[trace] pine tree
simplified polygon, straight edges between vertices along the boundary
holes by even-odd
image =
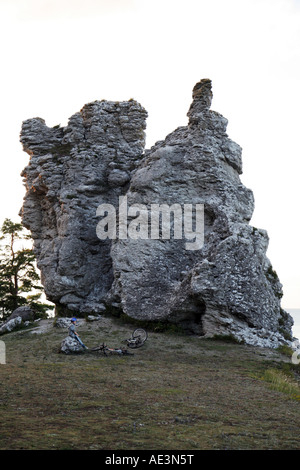
[[[32,248],[16,247],[21,243],[27,241],[27,245],[31,237],[24,233],[24,228],[21,224],[12,222],[10,219],[5,219],[1,229],[1,237],[2,243],[0,249],[0,317],[5,320],[16,308],[26,305],[30,306],[35,313],[40,317],[47,316],[46,312],[51,306],[41,303],[40,299],[43,289],[40,283],[40,279],[35,266],[35,257]],[[25,297],[26,292],[30,295]]]

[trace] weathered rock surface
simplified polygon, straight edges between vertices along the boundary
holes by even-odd
[[[16,317],[11,319],[3,323],[0,327],[0,335],[7,333],[9,333],[21,326],[22,322],[22,318],[19,316]]]
[[[108,203],[117,205],[118,197],[126,192],[131,175],[141,159],[144,147],[146,111],[134,100],[127,102],[96,102],[85,105],[80,112],[71,117],[66,128],[48,128],[43,120],[38,118],[25,121],[22,128],[21,141],[25,149],[31,156],[30,162],[21,175],[25,176],[27,192],[22,211],[23,224],[31,230],[38,265],[47,298],[55,303],[59,312],[68,310],[80,312],[99,313],[105,309],[103,302],[112,284],[113,276],[110,248],[111,240],[98,240],[96,233],[96,224],[99,219],[96,215],[96,210],[99,204]]]
[[[34,239],[36,256],[47,298],[56,304],[58,313],[83,313],[98,314],[106,310],[120,312],[139,320],[158,320],[179,324],[185,329],[200,335],[231,334],[247,343],[275,347],[291,336],[292,318],[280,308],[282,286],[266,255],[268,244],[267,232],[250,225],[254,204],[253,193],[242,184],[239,176],[242,172],[241,147],[230,139],[226,133],[227,121],[222,115],[210,109],[212,99],[211,82],[205,79],[196,84],[193,91],[193,101],[188,112],[189,124],[179,128],[144,153],[144,135],[146,112],[137,102],[95,102],[87,105],[70,119],[67,128],[48,128],[43,120],[38,118],[25,121],[22,126],[21,141],[25,150],[32,156],[23,173],[27,190],[22,211],[23,224],[30,230]],[[97,206],[105,203],[118,207],[120,196],[126,196],[127,206],[141,209],[134,216],[146,215],[152,204],[177,204],[181,209],[186,204],[204,204],[204,245],[201,249],[189,250],[185,231],[182,239],[164,238],[160,235],[154,240],[149,233],[135,231],[135,237],[100,240],[95,233],[100,217],[96,215]],[[127,222],[134,220],[132,213]]]
[[[8,317],[8,321],[13,319],[20,316],[23,322],[29,321],[29,322],[34,320],[35,318],[35,314],[32,309],[28,306],[21,306],[14,310],[12,314]]]
[[[9,333],[21,327],[25,327],[38,320],[39,319],[35,319],[35,313],[30,307],[26,306],[21,306],[14,310],[12,314],[2,323],[0,325],[0,335],[5,333]]]
[[[63,353],[68,354],[83,352],[84,351],[84,347],[75,339],[69,336],[67,336],[62,342],[60,347],[60,351]]]
[[[64,317],[59,317],[55,319],[54,326],[57,328],[64,328],[68,329],[71,325],[71,321],[70,318]]]

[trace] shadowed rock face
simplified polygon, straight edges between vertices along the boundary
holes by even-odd
[[[90,103],[71,118],[66,128],[48,128],[40,117],[23,122],[21,140],[25,151],[32,156],[23,174],[27,191],[21,213],[23,223],[32,233],[38,263],[47,298],[56,304],[58,312],[97,313],[113,309],[136,319],[166,321],[181,325],[184,329],[201,335],[230,334],[251,344],[275,347],[291,334],[292,318],[279,307],[283,289],[266,255],[268,240],[267,232],[250,226],[254,205],[253,193],[243,186],[239,176],[242,172],[241,147],[226,136],[227,119],[210,108],[212,99],[211,82],[205,79],[196,84],[193,91],[193,101],[188,112],[189,124],[179,128],[144,153],[144,133],[147,112],[135,101],[117,103],[105,101]],[[96,214],[97,206],[107,203],[119,208],[119,196],[126,196],[127,207],[135,208],[128,219],[128,224],[143,213],[150,223],[152,205],[175,205],[183,209],[187,205],[204,205],[204,245],[199,249],[190,249],[184,233],[181,239],[161,237],[162,226],[156,239],[151,238],[150,226],[146,236],[137,230],[134,237],[119,238],[100,240],[95,231],[100,218]],[[176,224],[171,212],[171,233]]]

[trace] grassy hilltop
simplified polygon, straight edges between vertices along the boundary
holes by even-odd
[[[300,393],[299,367],[292,364],[290,354],[231,343],[224,340],[207,340],[162,332],[149,331],[148,340],[142,348],[135,350],[133,356],[105,356],[90,352],[74,355],[59,354],[60,343],[67,334],[67,330],[52,327],[52,320],[42,320],[40,329],[22,330],[1,336],[6,346],[6,364],[0,364],[1,384],[0,413],[0,449],[80,449],[133,450],[260,449],[298,449],[300,445],[299,429]],[[103,317],[99,322],[81,324],[77,330],[85,343],[91,348],[103,342],[112,347],[119,347],[132,334],[132,325]]]

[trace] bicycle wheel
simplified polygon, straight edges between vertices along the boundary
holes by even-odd
[[[136,328],[138,329],[135,329],[132,335],[132,339],[136,341],[137,343],[141,345],[146,341],[147,337],[148,336],[146,331],[145,330],[141,328]]]

